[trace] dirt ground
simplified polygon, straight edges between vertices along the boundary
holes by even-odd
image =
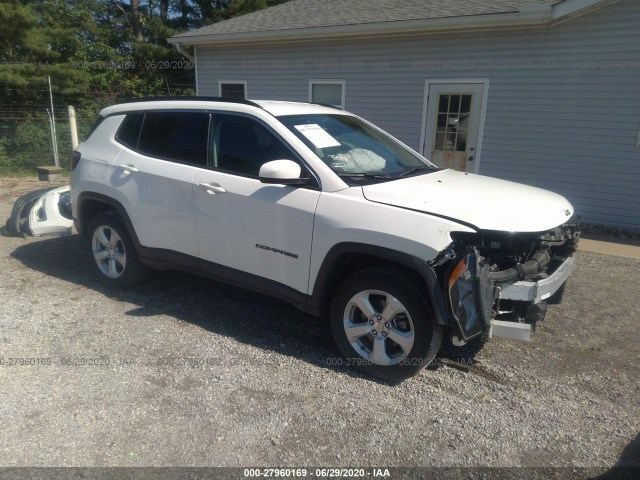
[[[0,238],[0,466],[118,467],[123,466],[227,466],[231,467],[306,466],[351,467],[539,467],[558,469],[556,477],[601,474],[616,466],[640,466],[640,294],[640,261],[580,251],[561,304],[550,306],[546,320],[539,324],[533,341],[527,343],[497,338],[480,348],[447,348],[424,373],[398,385],[375,381],[341,365],[325,323],[269,298],[181,273],[158,273],[149,283],[128,291],[108,291],[93,280],[83,242],[77,236],[40,238]],[[0,179],[0,223],[8,218],[15,197],[44,185],[34,179]]]

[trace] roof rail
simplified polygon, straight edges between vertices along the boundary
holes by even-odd
[[[306,102],[312,105],[316,105],[334,109],[341,110],[342,111],[343,109],[334,105],[326,103],[314,102]]]
[[[235,103],[249,105],[263,109],[260,105],[250,100],[233,98],[219,97],[193,96],[156,96],[154,97],[143,97],[123,98],[116,101],[117,104],[130,103],[140,103],[158,101],[192,101],[215,102]]]

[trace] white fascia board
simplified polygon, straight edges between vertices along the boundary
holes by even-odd
[[[553,20],[553,14],[551,10],[543,11],[528,11],[516,13],[481,15],[420,20],[399,21],[369,24],[348,25],[329,27],[320,27],[266,31],[246,32],[230,34],[224,34],[180,35],[169,38],[168,42],[173,44],[180,43],[188,45],[253,43],[258,41],[265,42],[274,42],[307,41],[311,39],[326,39],[352,37],[361,37],[385,35],[402,35],[416,33],[436,33],[463,30],[503,28],[513,28],[542,25]]]
[[[553,6],[553,17],[554,21],[563,21],[609,5],[617,2],[620,0],[565,0]]]

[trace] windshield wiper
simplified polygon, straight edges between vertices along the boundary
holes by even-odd
[[[356,178],[367,178],[384,179],[388,179],[395,178],[394,176],[386,174],[382,174],[360,173],[351,173],[346,172],[342,173],[337,173],[337,175],[341,177]]]
[[[422,165],[417,167],[416,167],[397,175],[397,178],[402,177],[403,177],[417,173],[423,171],[428,171],[426,170],[433,172],[433,171],[437,171],[437,169],[426,165]]]

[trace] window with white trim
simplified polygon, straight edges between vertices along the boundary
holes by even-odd
[[[346,81],[342,80],[309,80],[309,102],[331,105],[344,110],[345,108],[345,99]]]
[[[219,83],[219,96],[224,98],[247,99],[247,81],[239,80],[220,80]]]

